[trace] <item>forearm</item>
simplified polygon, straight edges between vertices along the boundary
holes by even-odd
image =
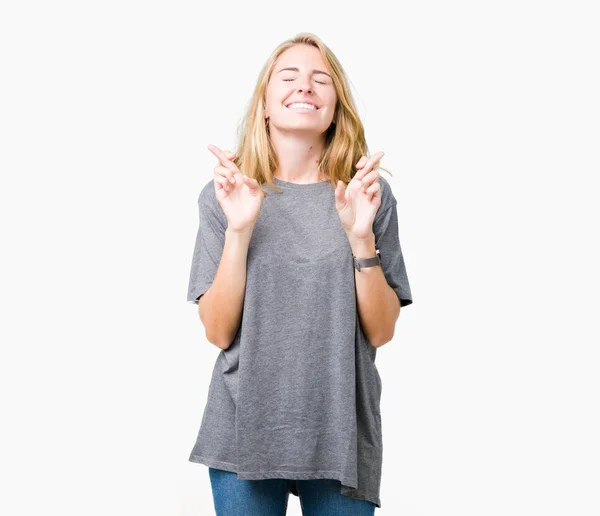
[[[381,266],[363,268],[359,271],[355,269],[355,277],[357,304],[357,308],[362,329],[372,345],[378,347],[390,341],[394,335],[395,326],[400,310],[400,303],[396,293],[387,282]],[[375,236],[373,235],[365,239],[349,239],[353,255],[359,258],[373,257],[376,253]]]
[[[227,228],[225,235],[225,243],[219,265],[212,284],[208,290],[200,299],[199,303],[200,317],[205,328],[207,340],[222,349],[227,349],[235,337],[241,322],[246,284],[247,256],[252,231],[238,233]]]

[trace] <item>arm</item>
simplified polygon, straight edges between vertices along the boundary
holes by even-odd
[[[199,316],[204,326],[207,340],[223,350],[227,349],[234,339],[240,325],[245,294],[247,255],[252,231],[236,232],[228,228],[225,232],[225,242],[222,254],[214,280],[210,287],[199,299]]]
[[[400,302],[398,296],[388,283],[385,277],[381,265],[362,269],[361,271],[355,270],[355,278],[358,314],[363,331],[373,346],[377,348],[393,339],[396,321],[400,313]],[[375,242],[375,235],[371,234],[367,239],[350,239],[352,253],[359,258],[374,257],[376,253]]]

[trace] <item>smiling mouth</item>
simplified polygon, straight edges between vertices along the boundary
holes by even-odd
[[[284,105],[285,108],[295,111],[315,111],[319,110],[319,107],[315,106],[313,108],[309,107],[296,107],[294,108],[288,107],[295,104],[306,104],[304,103],[290,103],[292,104]]]

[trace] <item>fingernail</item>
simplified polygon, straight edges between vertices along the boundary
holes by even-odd
[[[231,184],[232,183],[236,183],[235,177],[233,175],[230,179]]]

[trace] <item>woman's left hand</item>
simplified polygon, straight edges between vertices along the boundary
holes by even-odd
[[[381,203],[381,190],[378,178],[380,173],[372,168],[382,159],[384,153],[380,151],[367,159],[364,155],[356,165],[357,172],[345,188],[343,182],[339,180],[335,193],[335,204],[343,227],[348,237],[356,239],[366,239],[373,235],[372,225],[376,214]]]

